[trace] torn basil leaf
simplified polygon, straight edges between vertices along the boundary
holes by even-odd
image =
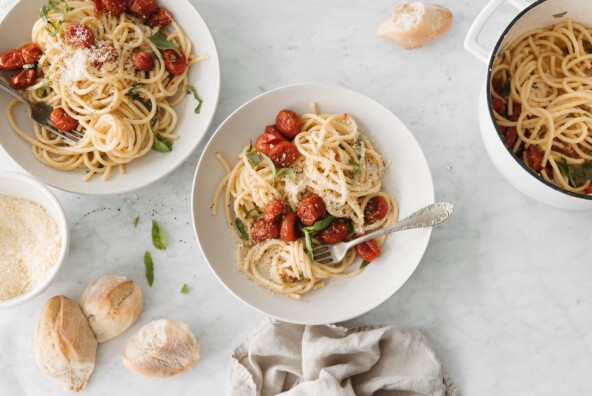
[[[245,240],[249,238],[249,236],[243,223],[239,218],[235,218],[235,224],[239,233],[240,237]]]
[[[155,248],[156,248],[160,250],[166,250],[167,246],[167,242],[166,237],[164,233],[156,220],[152,220],[152,228],[151,232],[152,242]]]
[[[144,255],[145,275],[148,283],[150,287],[153,285],[154,279],[154,264],[151,256],[149,252],[147,250]]]
[[[176,52],[179,57],[183,57],[177,46],[172,43],[162,32],[158,31],[158,32],[148,38],[159,50],[163,51],[168,49],[172,49]]]

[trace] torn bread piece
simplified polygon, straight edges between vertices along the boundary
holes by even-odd
[[[436,39],[449,29],[452,23],[453,17],[451,12],[444,7],[432,4],[424,4],[420,2],[413,2],[399,5],[394,10],[391,17],[379,25],[376,33],[381,37],[391,41],[400,46],[407,49],[417,49],[429,42]]]
[[[131,280],[122,276],[117,276],[109,275],[89,284],[83,293],[80,302],[84,313],[87,317],[90,325],[96,336],[98,342],[104,342],[118,336],[135,323],[139,316],[143,306],[143,296],[140,287]]]

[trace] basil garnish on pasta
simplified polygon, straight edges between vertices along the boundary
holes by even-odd
[[[37,95],[41,97],[45,96],[45,94],[48,87],[49,89],[49,76],[47,75],[43,78],[41,87],[38,89],[37,94]]]
[[[235,218],[235,224],[239,233],[240,237],[243,239],[248,239],[249,237],[245,227],[243,223],[239,218]]]
[[[53,37],[57,36],[60,33],[63,22],[64,23],[67,12],[73,10],[68,4],[65,0],[49,0],[48,5],[43,5],[40,10],[40,17],[45,24],[45,28],[48,34]],[[60,19],[57,23],[49,19],[49,12],[52,11],[62,15]],[[59,7],[65,4],[65,8],[61,8]]]
[[[311,226],[306,227],[302,227],[301,230],[305,236],[305,243],[307,251],[311,261],[313,261],[313,257],[312,236],[316,235],[319,232],[325,229],[331,225],[331,224],[338,218],[334,216],[330,216],[324,219],[323,219],[316,222]]]
[[[276,169],[276,167],[272,160],[266,155],[262,153],[259,153],[259,154],[267,164],[268,166],[271,170],[273,175],[274,175],[273,180],[274,184],[276,180],[281,174],[285,174],[290,177],[293,178],[295,177],[295,173],[293,169],[291,168],[284,168]]]
[[[172,49],[173,50],[177,53],[179,57],[182,57],[182,55],[178,48],[170,41],[167,38],[162,32],[158,31],[158,32],[154,34],[155,35],[149,37],[149,39],[159,50],[163,51],[168,49]]]

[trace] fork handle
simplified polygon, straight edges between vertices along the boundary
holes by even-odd
[[[454,209],[452,203],[442,202],[428,205],[407,217],[389,226],[370,233],[355,239],[347,243],[347,249],[364,242],[393,232],[426,227],[431,227],[441,223],[450,217]]]
[[[2,79],[0,79],[0,88],[2,89],[13,96],[17,99],[30,107],[32,105],[26,97],[16,90],[15,90],[7,83]]]

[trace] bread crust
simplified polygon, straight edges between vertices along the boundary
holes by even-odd
[[[418,2],[412,2],[399,5],[395,8],[391,17],[380,24],[376,32],[379,36],[391,41],[400,46],[407,49],[416,49],[421,47],[427,43],[436,39],[449,29],[452,23],[453,17],[452,13],[445,7],[433,4],[425,4]]]
[[[85,387],[94,368],[96,356],[97,341],[78,303],[61,295],[50,298],[44,305],[39,317],[35,342],[35,357],[38,365],[43,372],[57,380],[60,388],[78,392]]]
[[[181,322],[162,319],[146,324],[128,340],[122,355],[125,366],[132,371],[143,376],[154,378],[165,378],[178,375],[186,371],[199,361],[199,345],[187,325]]]
[[[104,342],[113,338],[124,332],[136,322],[143,308],[143,297],[141,288],[130,279],[122,276],[109,275],[89,284],[86,288],[80,300],[81,305],[84,313],[87,317],[90,325],[97,338],[97,342]]]

